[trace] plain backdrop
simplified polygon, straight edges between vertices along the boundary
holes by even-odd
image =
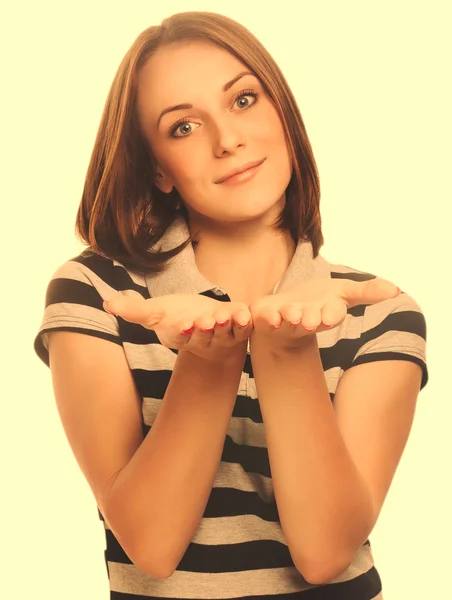
[[[124,54],[141,31],[174,13],[190,10],[217,11],[241,22],[257,36],[276,59],[297,98],[320,172],[324,243],[321,254],[328,260],[379,275],[394,282],[417,301],[427,318],[429,384],[420,394],[411,435],[371,540],[385,600],[444,598],[450,593],[451,421],[449,346],[452,332],[446,265],[450,262],[451,146],[451,16],[448,1],[327,1],[229,2],[170,1],[161,4],[139,1],[3,2],[1,9],[1,147],[2,364],[1,389],[2,526],[1,597],[20,600],[37,596],[52,600],[108,599],[108,583],[104,560],[105,539],[93,495],[72,454],[57,413],[49,371],[33,352],[33,341],[42,320],[46,285],[58,266],[84,249],[74,236],[75,217],[94,140],[109,87]]]

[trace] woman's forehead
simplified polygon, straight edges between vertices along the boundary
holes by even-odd
[[[156,54],[149,59],[140,72],[138,80],[138,108],[147,113],[155,113],[155,120],[163,109],[169,106],[183,104],[204,102],[207,94],[217,97],[222,94],[222,90],[226,83],[234,79],[240,72],[251,71],[248,67],[233,55],[214,44],[198,43],[193,43],[188,46],[171,47],[159,49]]]
[[[246,67],[243,62],[226,50],[212,43],[204,42],[193,42],[189,44],[175,45],[161,48],[152,56],[148,60],[140,72],[140,80],[145,84],[157,81],[166,87],[173,87],[189,83],[191,77],[202,77],[207,85],[216,76],[223,78],[231,72],[231,79],[235,74],[235,70]]]

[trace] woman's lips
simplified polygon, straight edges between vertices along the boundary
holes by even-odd
[[[221,182],[221,185],[232,185],[248,181],[254,178],[257,173],[263,164],[264,160],[261,163],[253,167],[252,167],[241,173],[228,178]]]

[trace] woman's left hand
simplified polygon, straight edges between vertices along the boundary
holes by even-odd
[[[265,296],[254,302],[249,307],[254,325],[251,340],[267,338],[272,350],[293,350],[299,348],[302,338],[336,327],[343,322],[347,314],[347,309],[362,304],[374,304],[395,297],[401,293],[399,288],[391,282],[378,278],[358,283],[350,280],[325,278],[305,280],[275,294]]]

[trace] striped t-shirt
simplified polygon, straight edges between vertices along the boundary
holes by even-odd
[[[335,599],[360,600],[382,599],[382,583],[374,563],[370,540],[365,540],[348,569],[328,584],[316,585],[308,583],[294,566],[280,523],[273,489],[263,421],[259,405],[249,352],[246,358],[217,473],[201,522],[174,574],[165,579],[154,578],[135,566],[120,545],[98,507],[97,512],[104,525],[106,538],[105,560],[111,600],[148,598],[185,599],[214,599],[269,598],[331,600]],[[56,270],[48,285],[43,320],[34,342],[35,351],[48,367],[47,332],[55,330],[75,331],[102,338],[122,346],[142,401],[142,424],[144,436],[148,433],[156,417],[174,368],[178,351],[162,346],[154,332],[104,312],[102,301],[118,291],[137,293],[146,298],[175,293],[196,293],[223,301],[230,301],[227,293],[206,280],[197,268],[193,248],[191,244],[168,263],[164,272],[147,276],[127,269],[120,263],[86,250],[63,264]],[[345,320],[338,327],[316,334],[326,380],[332,403],[341,376],[347,369],[365,362],[381,360],[407,360],[417,363],[422,369],[421,390],[428,381],[426,361],[426,322],[420,307],[411,296],[403,292],[398,297],[372,305],[360,305],[348,310]],[[327,277],[362,281],[372,279],[375,275],[326,261],[320,254],[314,260],[311,242],[300,241],[285,274],[274,289],[308,278]],[[180,216],[160,240],[160,250],[172,249],[189,237],[185,220]]]

